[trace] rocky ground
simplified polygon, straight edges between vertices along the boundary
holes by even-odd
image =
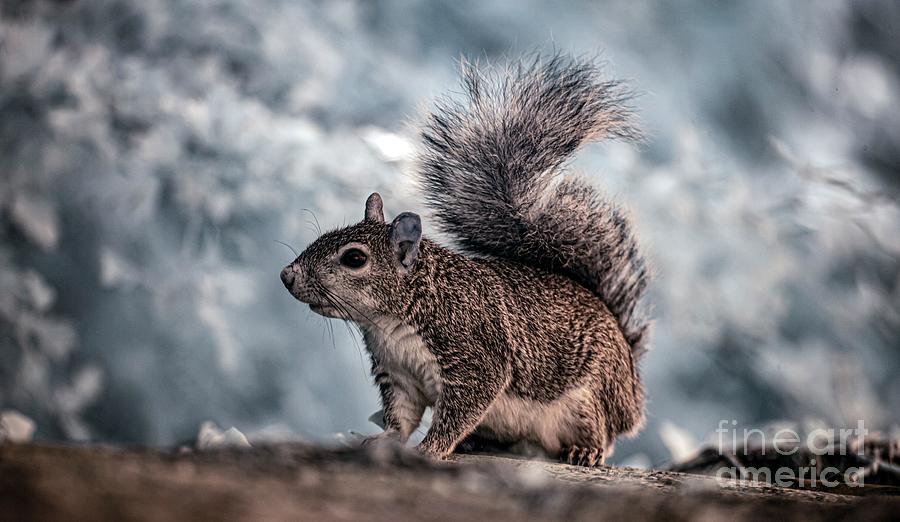
[[[867,519],[890,518],[900,513],[900,498],[893,489],[874,489],[871,495],[859,496],[765,486],[742,481],[717,482],[714,478],[671,472],[609,467],[586,469],[545,461],[530,461],[483,455],[457,455],[448,462],[435,463],[401,448],[339,449],[292,443],[241,449],[227,448],[206,451],[86,446],[57,446],[26,444],[0,444],[0,520],[177,520],[200,519],[257,520],[463,520],[520,521],[550,519],[593,520],[603,517],[665,520],[799,518],[806,520]]]

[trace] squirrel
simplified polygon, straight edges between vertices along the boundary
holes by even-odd
[[[406,442],[428,407],[432,407],[432,424],[417,449],[429,456],[444,458],[469,434],[496,441],[533,443],[570,465],[596,466],[611,454],[616,436],[636,434],[644,420],[644,392],[637,365],[647,346],[650,323],[639,304],[651,276],[626,213],[583,180],[565,174],[564,164],[582,144],[601,138],[640,138],[640,133],[631,123],[630,92],[621,82],[603,79],[601,67],[590,60],[555,55],[517,63],[500,70],[461,61],[465,99],[440,98],[423,124],[417,175],[438,230],[454,239],[455,250],[424,237],[421,217],[405,211],[386,223],[379,193],[368,196],[362,222],[323,234],[281,272],[282,282],[293,296],[319,315],[354,322],[361,330],[383,406],[385,431],[372,439]]]

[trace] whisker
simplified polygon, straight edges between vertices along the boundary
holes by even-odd
[[[345,326],[350,334],[353,340],[355,345],[359,348],[359,344],[357,338],[358,331],[354,331],[351,325],[356,325],[352,321],[348,319],[344,319],[343,322]]]
[[[332,341],[333,350],[336,351],[336,343],[335,339],[334,332],[333,322],[328,320],[326,317],[326,323],[328,326],[330,333],[330,334]]]
[[[351,315],[347,310],[348,306],[367,319],[372,326],[384,332],[382,328],[351,304],[343,301],[337,296],[325,289],[323,289],[323,293],[327,295],[328,300],[341,310],[344,315],[350,317]],[[345,318],[344,323],[353,339],[359,355],[364,376],[368,376],[365,360],[360,347],[353,332],[350,328],[349,324],[351,320]],[[352,324],[356,325],[361,335],[362,331],[355,322]]]
[[[305,211],[309,213],[312,217],[315,223],[316,228],[318,235],[322,234],[320,225],[318,220],[315,214],[312,210],[307,208],[303,208],[302,211]]]
[[[349,325],[347,320],[342,321],[348,332],[360,357],[361,366],[364,376],[368,378],[368,373],[366,369],[365,361],[360,347],[357,339],[353,331]]]
[[[347,310],[338,297],[322,286],[318,287],[320,292],[331,305],[339,310],[342,314],[348,318],[352,316]],[[365,361],[363,355],[356,337],[348,324],[349,319],[344,319],[342,322],[347,329],[350,336],[353,341],[360,358],[361,366],[364,376],[368,376]],[[332,339],[334,345],[334,337],[333,326],[332,329]]]
[[[287,247],[288,248],[294,253],[295,257],[299,257],[299,255],[295,249],[290,245],[284,242],[277,240],[272,240]]]
[[[323,319],[326,325],[326,327],[330,332],[333,348],[336,352],[336,345],[334,335],[333,327],[332,323],[328,320],[329,318],[323,316]],[[331,300],[327,295],[323,293],[325,295],[326,301],[333,305],[334,304]]]
[[[312,233],[317,235],[321,235],[321,234],[312,221],[308,220],[306,220],[306,224],[308,228]]]
[[[340,301],[335,305],[340,304],[342,308],[344,307],[348,307],[355,312],[361,316],[376,327],[380,328],[372,319],[352,304],[348,302],[342,300],[337,296],[330,292],[329,290],[322,288],[323,293],[326,293],[332,301]],[[344,308],[345,313],[347,308]]]

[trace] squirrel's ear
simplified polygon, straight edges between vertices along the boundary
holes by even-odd
[[[404,212],[396,217],[391,224],[391,244],[396,258],[402,270],[407,271],[412,268],[418,256],[420,242],[422,234],[421,219],[417,214],[409,212]]]
[[[365,220],[379,222],[383,223],[385,221],[383,213],[383,202],[381,197],[376,191],[367,198],[365,208]]]

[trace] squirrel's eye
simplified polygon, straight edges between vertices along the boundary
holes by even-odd
[[[367,262],[367,254],[360,249],[352,248],[343,253],[340,259],[340,263],[345,266],[352,268],[360,268]]]

